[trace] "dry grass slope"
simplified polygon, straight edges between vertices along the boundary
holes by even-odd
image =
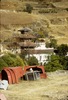
[[[23,1],[22,3],[22,0],[2,0],[2,2],[0,2],[1,7],[0,14],[1,15],[0,18],[1,16],[0,20],[1,24],[0,22],[0,29],[1,27],[0,33],[3,34],[3,32],[6,33],[6,31],[12,31],[7,33],[11,33],[12,32],[13,34],[13,29],[15,29],[25,26],[31,27],[33,29],[38,32],[41,27],[42,30],[46,30],[45,32],[47,31],[49,35],[49,36],[53,36],[54,38],[58,40],[58,44],[63,44],[61,43],[68,44],[68,15],[67,11],[63,11],[56,13],[51,13],[39,14],[37,10],[36,9],[36,13],[35,11],[31,14],[26,13],[22,12],[17,12],[17,10],[22,10],[26,3],[30,3],[35,9],[38,5],[40,6],[42,5],[37,3],[39,2],[33,1],[35,2],[28,0],[30,1]],[[68,1],[66,0],[60,0],[65,2],[58,2],[54,3],[56,2],[52,3],[57,7],[59,7],[63,8],[67,7]],[[39,10],[41,9],[39,8],[38,8]],[[42,0],[44,1],[46,0]]]
[[[2,11],[1,14],[1,25],[24,25],[28,24],[33,23],[33,19],[31,15],[27,13],[20,13],[9,11],[7,13],[6,9],[5,11]]]
[[[47,79],[42,79],[35,81],[23,81],[23,80],[18,84],[9,85],[8,90],[4,91],[5,90],[0,90],[0,92],[4,94],[6,96],[7,100],[68,100],[68,71],[59,71],[55,72],[47,73],[48,75]]]

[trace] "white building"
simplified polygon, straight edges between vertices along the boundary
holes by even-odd
[[[32,55],[31,53],[30,56],[35,56],[38,60],[39,64],[49,63],[47,62],[50,60],[50,56],[51,56],[54,50],[53,48],[46,48],[46,46],[44,42],[40,42],[38,43],[37,44],[37,45],[34,50],[35,50]]]

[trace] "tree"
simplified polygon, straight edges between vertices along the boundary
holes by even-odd
[[[60,56],[64,56],[67,55],[68,49],[68,45],[66,44],[61,44],[61,45],[57,47],[57,51],[56,54]]]
[[[13,67],[18,66],[22,66],[23,68],[24,64],[25,66],[24,61],[20,56],[12,54],[7,54],[3,56],[2,57],[2,61],[3,59],[2,63],[4,60],[5,64],[6,62],[5,67],[7,63],[8,68],[9,67],[12,66]]]
[[[50,42],[50,47],[52,47],[56,48],[57,46],[57,40],[55,39],[51,39]]]
[[[26,8],[23,10],[26,12],[31,13],[33,9],[33,8],[30,4],[26,4]]]
[[[2,58],[8,66],[9,67],[10,66],[14,66],[15,62],[15,58],[14,60],[10,55],[7,54],[2,57]]]
[[[60,62],[63,66],[64,71],[65,70],[68,70],[68,56],[60,56]]]
[[[28,61],[27,61],[29,65],[32,65],[30,66],[34,65],[38,65],[38,61],[36,57],[32,56],[33,57],[29,57]]]
[[[64,69],[67,70],[68,70],[68,56],[66,56],[65,59],[65,65]]]
[[[23,59],[19,56],[16,56],[15,63],[16,61],[16,65],[14,66],[25,66]]]
[[[6,62],[1,58],[0,59],[0,71],[5,67],[7,67],[8,66]]]
[[[59,61],[60,57],[57,55],[52,55],[51,57],[51,61],[44,65],[45,67],[45,71],[50,71],[48,72],[53,71],[55,71],[59,69],[63,69],[63,65],[59,62],[60,60]]]
[[[50,39],[50,43],[47,42],[46,45],[46,47],[51,47],[56,48],[57,46],[57,40],[55,39]]]

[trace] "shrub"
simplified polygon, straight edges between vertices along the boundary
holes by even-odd
[[[43,9],[38,12],[40,13],[57,13],[58,11],[58,9],[53,8],[51,9]]]
[[[5,61],[8,66],[13,66],[11,67],[18,66],[24,66],[25,64],[24,65],[24,60],[19,56],[17,54],[17,56],[13,54],[7,54],[5,55],[1,58]]]
[[[18,55],[15,60],[15,65],[13,66],[24,66],[25,65],[23,59],[22,61],[22,57],[21,59]]]
[[[64,69],[67,70],[68,70],[68,56],[66,56],[65,59],[65,65]]]
[[[68,56],[60,56],[60,62],[63,66],[64,71],[65,70],[68,70]]]
[[[5,67],[11,67],[9,66],[13,67],[18,66],[22,66],[22,67],[26,65],[27,65],[26,61],[21,58],[21,57],[17,55],[17,56],[13,54],[7,54],[3,56],[0,58],[0,70],[2,70],[4,66]]]
[[[50,43],[47,42],[46,45],[46,47],[50,47],[57,48],[57,40],[55,39],[50,39]]]
[[[58,46],[57,49],[57,53],[56,54],[60,56],[64,56],[67,55],[68,49],[68,45],[66,44],[62,44]]]
[[[51,61],[47,64],[43,66],[45,66],[45,70],[49,72],[51,71],[55,71],[59,69],[63,69],[63,65],[58,61],[60,61],[60,57],[56,55],[52,55],[51,57]]]
[[[0,59],[0,71],[5,67],[7,67],[8,66],[5,61],[1,58]]]
[[[14,54],[9,53],[8,55],[12,57],[12,58],[16,58],[16,55]]]
[[[15,61],[11,56],[6,54],[6,56],[5,54],[2,58],[6,63],[8,66],[13,66],[15,62]]]
[[[26,8],[23,10],[26,12],[31,13],[33,9],[33,8],[30,4],[26,4]]]
[[[32,65],[30,66],[34,65],[38,65],[38,61],[36,57],[32,56],[33,57],[29,57],[28,61],[27,61],[29,65]]]
[[[65,9],[68,11],[68,8]]]
[[[45,71],[50,72],[51,71],[55,71],[59,69],[61,69],[59,70],[63,69],[63,66],[57,61],[53,61],[55,62],[50,62],[46,65],[45,66]]]

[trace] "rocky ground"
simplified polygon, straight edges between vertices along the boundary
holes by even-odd
[[[23,81],[23,80],[18,83],[20,84],[17,84],[9,85],[8,90],[4,91],[6,90],[0,90],[0,92],[4,94],[6,96],[7,100],[68,100],[68,71],[55,71],[57,72],[53,72],[47,73],[47,77],[48,75],[47,79],[41,79],[34,81]]]

